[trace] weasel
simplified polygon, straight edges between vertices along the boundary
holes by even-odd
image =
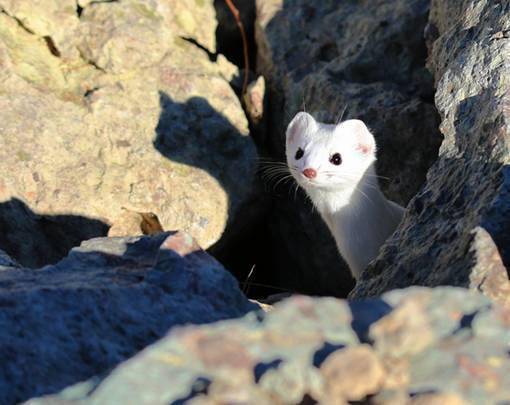
[[[394,231],[402,218],[404,210],[401,206],[385,198],[379,187],[375,168],[376,154],[376,144],[374,138],[363,121],[354,119],[345,121],[335,125],[317,122],[311,115],[305,112],[299,112],[289,124],[286,133],[286,154],[288,169],[299,185],[303,188],[322,217],[334,237],[338,250],[347,263],[354,277],[357,281],[367,264],[376,257],[381,246]]]

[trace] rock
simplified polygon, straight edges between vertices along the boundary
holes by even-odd
[[[34,8],[31,2],[2,0],[0,18],[0,132],[0,171],[17,173],[0,179],[0,199],[9,209],[0,211],[0,223],[8,225],[2,229],[15,240],[41,247],[30,255],[9,243],[0,245],[6,252],[26,266],[37,267],[58,261],[72,247],[87,238],[106,235],[108,226],[120,215],[122,205],[139,212],[153,212],[158,216],[164,229],[182,229],[192,234],[205,249],[214,245],[225,232],[244,232],[246,218],[251,218],[258,205],[253,190],[256,150],[249,136],[248,123],[240,102],[229,83],[239,72],[220,54],[213,63],[208,53],[215,53],[215,22],[213,0],[190,2],[164,1],[82,2],[68,1],[63,4],[50,0],[39,1]],[[30,218],[55,217],[62,225],[58,234],[45,232],[40,223]],[[98,221],[79,229],[60,220],[64,214],[74,216],[84,223]]]
[[[76,48],[76,42],[72,39],[77,33],[79,25],[79,17],[76,10],[76,0],[65,0],[61,1],[51,0],[33,2],[29,0],[2,0],[0,3],[0,8],[9,16],[16,19],[19,25],[28,32],[42,38],[48,47],[51,53],[55,56],[70,60],[80,57]]]
[[[256,36],[258,49],[257,69],[266,79],[270,99],[267,118],[270,131],[261,148],[269,158],[283,161],[285,128],[295,114],[304,108],[318,119],[328,122],[336,122],[339,118],[362,118],[375,134],[379,151],[377,168],[383,190],[390,199],[404,205],[417,193],[425,179],[425,173],[436,157],[441,138],[438,129],[439,120],[432,101],[433,96],[432,77],[425,69],[426,48],[422,33],[427,21],[429,0],[401,0],[343,3],[340,8],[336,2],[312,4],[308,1],[261,0],[257,2]],[[354,285],[346,266],[340,261],[333,239],[317,214],[312,214],[312,207],[303,201],[303,193],[297,193],[298,201],[294,201],[294,186],[269,184],[268,190],[278,195],[272,197],[274,207],[269,226],[273,245],[277,253],[276,266],[283,274],[281,278],[294,281],[297,290],[315,294],[346,295]],[[325,31],[324,26],[336,28]]]
[[[510,170],[507,162],[510,156],[508,93],[510,89],[506,61],[510,45],[506,39],[497,39],[491,35],[510,30],[510,4],[485,1],[446,0],[432,2],[430,24],[438,28],[438,38],[433,42],[428,64],[434,76],[437,88],[435,100],[442,119],[440,128],[445,137],[437,160],[428,173],[426,186],[409,203],[406,215],[398,230],[383,248],[377,260],[369,266],[351,296],[362,297],[376,295],[391,289],[413,285],[435,286],[444,284],[478,288],[507,301],[510,286],[504,266],[510,267]]]
[[[338,351],[329,356],[321,366],[321,372],[325,380],[325,384],[326,396],[331,399],[338,398],[344,398],[350,401],[359,401],[363,399],[367,396],[378,392],[384,381],[385,373],[383,366],[377,356],[369,346],[362,345],[357,347],[349,348]]]
[[[67,389],[61,393],[29,401],[33,405],[52,404],[62,399],[98,403],[128,403],[145,404],[192,403],[196,404],[227,403],[287,404],[308,403],[346,404],[349,399],[380,404],[408,404],[427,400],[448,403],[502,403],[510,397],[510,361],[507,344],[510,334],[510,309],[494,303],[479,293],[460,288],[440,287],[433,289],[415,287],[391,292],[378,299],[355,301],[295,296],[275,305],[273,311],[251,313],[240,319],[223,321],[207,325],[175,328],[165,337],[115,368],[111,373]],[[412,313],[429,320],[431,337],[429,345],[417,344],[410,339],[402,339],[398,354],[406,362],[409,381],[398,388],[388,388],[386,379],[392,371],[388,355],[390,326],[399,321],[398,336],[413,336]]]
[[[265,98],[266,94],[265,87],[265,81],[263,76],[259,76],[257,79],[248,85],[246,94],[244,96],[244,101],[249,119],[255,125],[259,124],[262,120],[264,115],[265,107]]]
[[[398,309],[393,310],[391,314],[376,322],[370,328],[369,335],[372,340],[376,342],[378,352],[395,358],[404,357],[422,351],[427,347],[434,342],[434,334],[431,330],[430,320],[427,318],[423,304],[413,296],[414,300],[406,301],[401,303]]]
[[[0,273],[0,359],[0,403],[16,403],[31,397],[55,392],[67,386],[105,372],[161,337],[171,328],[177,325],[206,323],[227,318],[238,317],[258,307],[247,300],[240,291],[234,278],[214,259],[203,251],[189,235],[180,232],[160,234],[152,237],[102,238],[93,239],[72,250],[67,257],[55,265],[36,270],[13,267],[2,267]],[[94,383],[77,386],[76,390],[83,392],[94,388]],[[230,354],[235,353],[235,347],[230,347]]]
[[[504,265],[497,246],[492,239],[489,233],[483,227],[476,227],[473,232],[473,240],[471,250],[475,257],[475,262],[470,274],[470,288],[475,289],[482,292],[496,301],[504,305],[510,305],[510,284],[507,271]]]

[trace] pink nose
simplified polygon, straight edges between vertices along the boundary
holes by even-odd
[[[303,170],[303,173],[307,178],[312,179],[316,177],[317,173],[315,169],[311,168],[307,168]]]

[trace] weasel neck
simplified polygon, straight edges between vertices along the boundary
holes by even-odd
[[[308,194],[326,223],[334,237],[338,248],[341,254],[347,262],[354,277],[358,279],[366,265],[377,256],[380,247],[395,229],[402,217],[403,208],[385,198],[379,187],[375,173],[367,171],[357,184],[337,190],[332,189],[322,190],[315,189]]]
[[[365,217],[373,215],[377,215],[378,208],[389,203],[383,194],[380,190],[373,166],[370,166],[358,182],[341,188],[319,189],[309,190],[308,193],[318,210],[323,216],[332,215],[336,216],[340,215],[357,216],[362,215]]]

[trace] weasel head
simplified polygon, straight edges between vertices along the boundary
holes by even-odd
[[[307,190],[321,189],[338,191],[351,189],[357,185],[372,165],[376,159],[376,148],[375,139],[363,122],[359,120],[348,120],[335,125],[319,123],[309,114],[305,112],[299,112],[290,123],[286,132],[286,155],[288,168],[300,186]]]

